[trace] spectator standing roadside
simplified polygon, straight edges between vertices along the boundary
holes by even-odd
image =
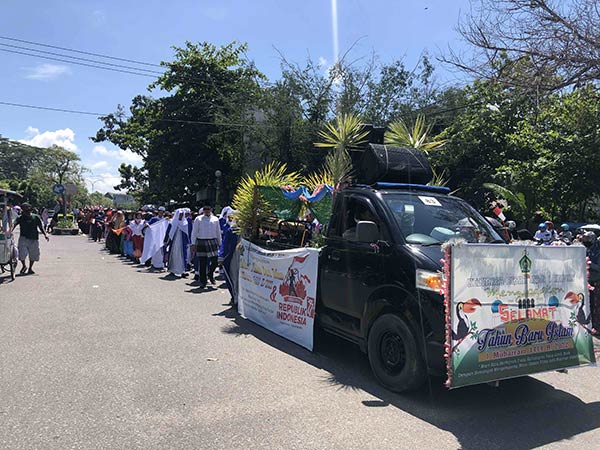
[[[47,230],[49,218],[49,214],[48,209],[44,207],[41,213],[41,218],[44,228],[44,230]]]
[[[143,251],[143,244],[144,240],[142,231],[145,225],[145,221],[142,220],[142,213],[138,211],[135,215],[135,218],[133,222],[130,222],[129,227],[132,231],[133,251],[134,261],[139,264]]]
[[[149,261],[151,265],[153,270],[158,271],[163,271],[165,266],[165,248],[163,245],[152,257],[150,261]],[[161,220],[169,220],[165,218],[166,207],[159,207],[154,216],[149,219],[146,223],[144,230],[149,226],[154,224]],[[164,236],[162,241],[166,240],[166,236]],[[146,264],[148,265],[148,261]]]
[[[594,290],[590,291],[590,307],[593,327],[597,329],[600,328],[600,248],[600,244],[594,232],[588,231],[581,236],[581,242],[586,248],[586,254],[589,259],[589,284],[593,286]]]
[[[222,237],[219,219],[212,214],[212,208],[209,206],[204,206],[201,211],[201,214],[194,220],[191,239],[192,244],[192,253],[196,253],[198,260],[198,277],[202,288],[207,286],[207,277],[211,284],[215,284],[213,275],[217,265],[217,259]]]
[[[10,230],[11,234],[18,224],[20,227],[20,235],[18,244],[19,258],[22,264],[20,274],[34,274],[33,268],[34,262],[39,261],[40,257],[39,240],[39,234],[38,230],[42,232],[48,242],[49,238],[45,230],[42,222],[39,216],[31,212],[32,209],[30,203],[24,203],[21,205],[22,213],[17,219]],[[26,268],[26,260],[29,256],[29,269]]]

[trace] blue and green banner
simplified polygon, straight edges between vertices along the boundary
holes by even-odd
[[[588,289],[586,252],[583,246],[542,246],[520,245],[460,244],[446,248],[446,298],[447,330],[446,351],[448,374],[448,387],[452,388],[595,363],[589,293]]]

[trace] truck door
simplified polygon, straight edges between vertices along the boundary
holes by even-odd
[[[384,261],[388,248],[383,251],[370,243],[361,243],[356,240],[356,223],[360,220],[367,220],[372,221],[379,225],[381,235],[384,224],[369,199],[359,195],[348,195],[342,200],[329,232],[327,242],[322,259],[323,268],[321,274],[321,299],[324,306],[356,318],[362,318],[365,302],[373,291],[385,280]]]

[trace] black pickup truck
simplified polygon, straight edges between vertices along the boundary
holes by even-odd
[[[439,292],[442,287],[441,263],[443,242],[459,236],[469,242],[503,242],[501,238],[481,215],[464,201],[450,195],[447,188],[422,185],[393,183],[376,183],[369,185],[355,185],[338,192],[334,199],[331,219],[325,233],[325,244],[320,255],[316,326],[355,343],[367,354],[374,374],[386,388],[398,392],[417,389],[429,374],[441,374],[445,373],[444,344],[445,328],[443,298]]]

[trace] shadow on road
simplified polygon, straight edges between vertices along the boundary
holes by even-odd
[[[239,316],[233,309],[228,309],[216,315],[230,319],[231,323],[222,329],[225,334],[240,335],[250,335],[275,348],[327,372],[321,381],[326,388],[362,390],[377,398],[362,401],[364,407],[395,407],[454,435],[464,450],[484,449],[504,449],[508,450],[529,449],[565,439],[598,428],[600,424],[600,402],[585,403],[576,396],[530,377],[502,381],[497,389],[485,384],[448,391],[443,386],[443,379],[431,377],[428,384],[422,391],[406,394],[395,394],[381,387],[372,375],[366,356],[354,345],[326,333],[319,333],[318,347],[312,353]],[[577,378],[573,375],[572,382],[577,384]],[[398,435],[398,442],[402,442],[402,436]]]

